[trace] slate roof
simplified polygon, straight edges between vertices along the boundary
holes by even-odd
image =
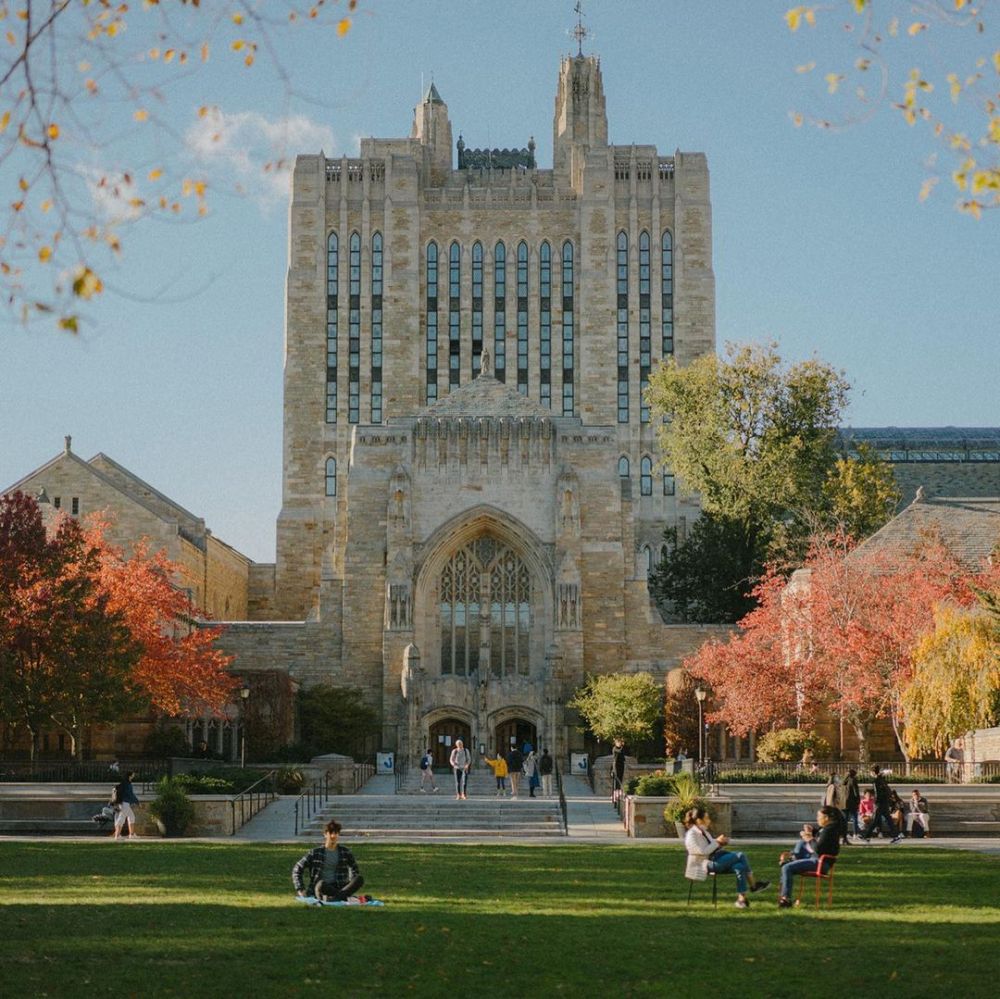
[[[855,554],[880,550],[906,552],[912,552],[928,536],[937,536],[964,566],[971,569],[978,569],[1000,545],[1000,497],[974,498],[926,497],[914,501],[855,550]]]

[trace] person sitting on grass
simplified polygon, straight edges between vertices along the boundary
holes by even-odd
[[[919,825],[925,838],[929,838],[929,809],[927,800],[918,790],[914,788],[907,806],[906,823],[906,832],[912,836],[914,824]]]
[[[793,852],[794,859],[789,859],[782,864],[780,894],[778,902],[779,907],[785,908],[793,906],[791,895],[794,876],[817,872],[821,857],[835,857],[839,854],[841,815],[839,810],[831,806],[822,806],[817,813],[818,835],[813,826],[805,825],[800,835],[802,843]],[[822,870],[818,873],[827,874],[832,862],[824,859]]]
[[[724,850],[730,839],[724,834],[714,837],[710,833],[711,819],[706,807],[696,807],[688,810],[683,822],[687,829],[685,844],[688,856],[685,877],[691,880],[703,881],[711,874],[722,874],[732,872],[736,874],[738,895],[735,906],[741,909],[749,909],[749,901],[746,897],[748,886],[751,892],[757,892],[767,888],[770,882],[756,880],[751,869],[749,860],[743,852]]]
[[[330,820],[324,828],[324,845],[311,850],[296,863],[292,870],[292,879],[297,895],[301,897],[314,897],[321,902],[353,901],[362,904],[369,901],[368,896],[355,894],[365,884],[351,850],[338,842],[342,826],[338,821]]]

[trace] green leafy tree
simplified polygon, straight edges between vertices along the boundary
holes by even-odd
[[[871,535],[891,519],[900,500],[900,494],[891,466],[878,458],[871,446],[860,444],[857,458],[839,457],[828,474],[824,489],[828,505],[826,511],[827,519],[844,530],[852,539],[861,540]]]
[[[662,714],[662,688],[647,672],[633,673],[617,673],[593,676],[577,691],[569,705],[579,711],[593,735],[603,741],[623,740],[627,742],[637,742],[651,737]]]
[[[302,743],[311,754],[340,753],[353,756],[365,753],[368,742],[379,733],[379,720],[377,712],[366,702],[361,691],[356,688],[319,685],[299,691],[298,700],[299,719]]]

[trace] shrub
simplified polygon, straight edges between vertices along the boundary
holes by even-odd
[[[638,796],[661,797],[668,797],[676,794],[676,784],[674,775],[660,771],[640,776],[636,781],[634,793]]]
[[[1000,784],[1000,774],[992,774],[993,775],[974,777],[970,783],[989,784]]]
[[[285,767],[275,772],[274,783],[274,787],[278,794],[296,794],[301,791],[305,783],[305,776],[301,770],[290,767]]]
[[[665,821],[669,823],[680,822],[691,808],[698,807],[706,807],[712,815],[711,808],[707,800],[701,793],[701,786],[695,777],[687,773],[680,773],[671,777],[673,799],[665,806],[663,814]]]
[[[301,734],[301,749],[309,752],[306,758],[329,753],[339,753],[356,758],[369,752],[368,743],[377,738],[380,730],[378,713],[367,703],[361,689],[318,685],[298,691],[298,705]]]
[[[789,728],[768,732],[757,742],[756,751],[758,759],[763,763],[794,762],[802,760],[807,751],[820,759],[828,759],[831,752],[830,744],[813,732],[805,732],[798,729]]]
[[[149,805],[150,814],[159,822],[166,837],[182,837],[194,818],[194,807],[188,798],[182,785],[177,783],[176,778],[164,777],[157,784],[157,796]]]
[[[188,795],[229,795],[235,793],[235,786],[233,782],[225,778],[206,774],[178,774],[173,779],[176,786],[181,788]]]
[[[791,771],[776,767],[772,769],[728,769],[724,771],[717,772],[716,779],[717,783],[740,784],[814,784],[825,785],[828,779],[828,775],[820,773],[812,774],[803,770]]]

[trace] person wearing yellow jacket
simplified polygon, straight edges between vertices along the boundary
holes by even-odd
[[[506,779],[508,775],[508,765],[502,753],[498,752],[496,758],[492,758],[484,755],[485,762],[490,766],[493,771],[496,781],[497,789],[496,796],[501,797],[506,793]]]

